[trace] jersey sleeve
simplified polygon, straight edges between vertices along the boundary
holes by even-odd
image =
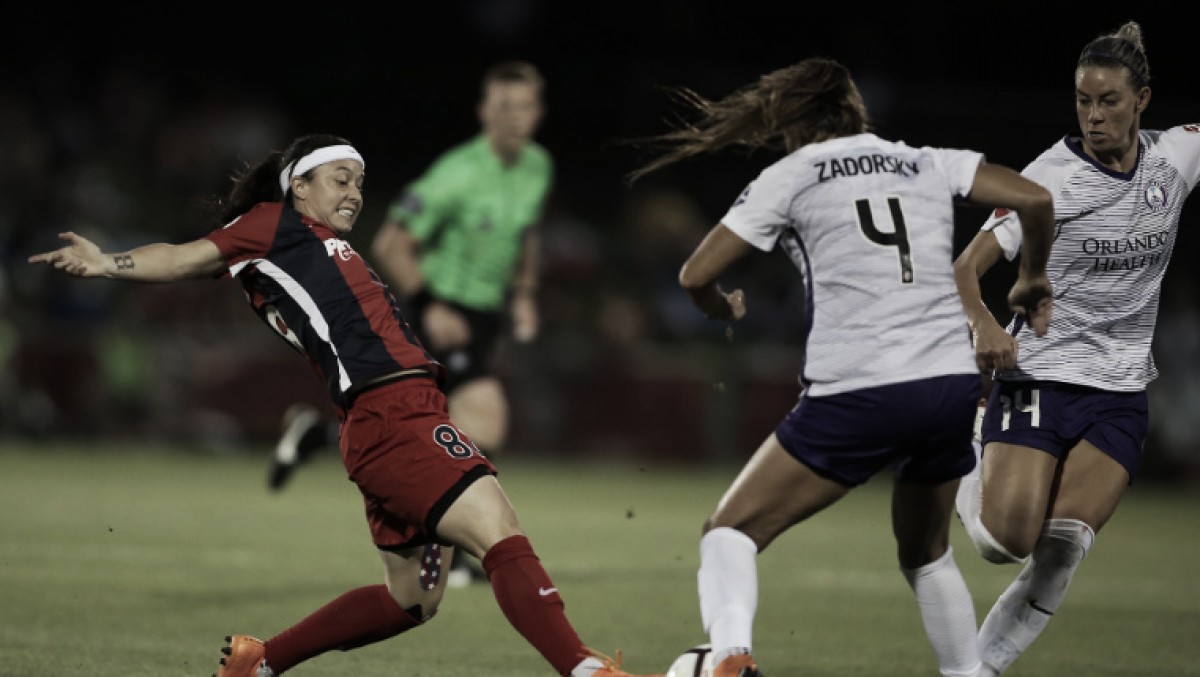
[[[1176,167],[1180,172],[1187,184],[1189,192],[1200,182],[1200,124],[1187,124],[1167,129],[1161,136],[1159,140],[1164,155],[1172,165]]]
[[[389,219],[395,222],[404,224],[409,232],[420,242],[428,240],[448,213],[452,212],[457,195],[460,194],[458,173],[451,166],[448,170],[448,158],[444,157],[437,161],[420,177],[405,188],[399,199],[392,203],[388,212]]]
[[[248,260],[265,257],[270,250],[274,240],[282,209],[282,205],[278,203],[260,203],[222,228],[210,232],[206,237],[216,244],[228,268],[232,269],[238,264]]]
[[[794,195],[792,178],[783,162],[778,162],[765,169],[757,178],[753,180],[736,200],[721,220],[722,224],[751,245],[763,251],[771,251],[788,222],[788,207]]]
[[[1020,220],[1015,212],[1004,208],[996,208],[986,220],[980,230],[991,231],[996,238],[1007,260],[1012,261],[1019,255],[1023,237]],[[1059,203],[1059,196],[1067,166],[1060,162],[1050,162],[1048,154],[1044,154],[1028,165],[1020,174],[1048,189],[1054,197],[1056,211]]]
[[[983,225],[981,230],[992,232],[1000,245],[1006,259],[1010,261],[1014,259],[1019,251],[1022,240],[1022,233],[1019,220],[1015,212],[1005,208],[998,208],[993,210]]]
[[[941,166],[949,181],[949,185],[954,195],[964,197],[970,195],[978,168],[984,160],[983,154],[975,151],[955,149],[939,149],[936,153],[937,161]]]

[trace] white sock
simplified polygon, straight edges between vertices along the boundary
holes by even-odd
[[[758,591],[756,562],[757,546],[749,537],[733,528],[724,527],[714,529],[705,534],[700,541],[700,566],[697,577],[702,621],[711,643],[715,665],[729,655],[749,652],[752,646],[752,626],[756,611]]]
[[[983,675],[998,675],[1005,671],[1031,644],[1040,634],[1063,600],[1074,572],[1090,549],[1094,540],[1094,532],[1087,524],[1075,519],[1052,519],[1046,521],[1030,559],[1016,579],[1001,595],[984,620],[979,635],[980,649],[985,668]]]
[[[976,629],[976,619],[971,595],[953,557],[953,549],[949,548],[940,559],[915,569],[900,568],[915,593],[927,636],[937,658],[941,674],[945,676],[974,677],[981,666]]]

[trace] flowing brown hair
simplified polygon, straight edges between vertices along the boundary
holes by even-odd
[[[842,64],[827,58],[809,58],[798,63],[763,75],[755,83],[743,87],[722,99],[712,102],[686,87],[668,88],[675,99],[697,117],[694,122],[681,122],[678,127],[660,135],[634,140],[635,144],[668,147],[661,155],[626,175],[631,183],[644,175],[689,157],[734,146],[792,151],[815,141],[861,133],[869,129],[868,115],[862,97],[849,72]]]

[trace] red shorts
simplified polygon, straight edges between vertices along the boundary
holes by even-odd
[[[379,549],[391,550],[437,542],[436,526],[448,508],[469,485],[481,477],[495,474],[496,470],[467,437],[449,418],[446,398],[431,379],[410,377],[362,393],[356,398],[341,424],[340,445],[343,462],[349,477],[362,493],[373,541]]]

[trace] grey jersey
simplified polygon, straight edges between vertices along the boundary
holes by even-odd
[[[763,170],[720,221],[746,242],[766,252],[780,245],[803,275],[808,330],[801,379],[811,397],[937,376],[977,373],[964,314],[955,287],[952,270],[954,197],[968,195],[983,155],[972,151],[913,147],[864,134],[807,145]]]
[[[1180,214],[1186,199],[1200,177],[1200,125],[1187,125],[1163,131],[1141,131],[1136,165],[1129,173],[1118,173],[1100,165],[1085,154],[1078,139],[1064,138],[1034,160],[1022,173],[1046,187],[1054,196],[1056,235],[1047,269],[1054,293],[1053,319],[1047,336],[1039,339],[1016,317],[1008,325],[1019,342],[1017,369],[996,374],[1002,380],[1043,380],[1063,382],[1125,393],[1142,390],[1157,376],[1151,350],[1161,285],[1178,234]],[[1009,260],[1016,256],[1022,239],[1017,215],[999,210],[982,227],[993,232]]]

